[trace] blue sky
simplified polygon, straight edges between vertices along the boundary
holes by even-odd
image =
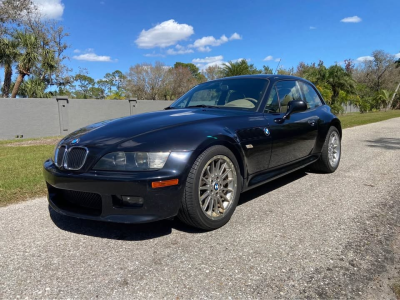
[[[400,0],[367,1],[318,1],[218,0],[187,1],[179,0],[137,0],[133,1],[111,0],[35,0],[48,18],[58,18],[70,34],[66,41],[72,46],[67,52],[71,58],[68,64],[76,73],[80,67],[88,69],[90,75],[96,79],[102,78],[105,73],[118,69],[124,72],[137,63],[161,61],[168,65],[173,65],[176,61],[196,63],[201,69],[211,64],[220,64],[227,61],[245,58],[260,68],[265,64],[275,69],[279,58],[283,66],[288,67],[295,66],[301,61],[308,63],[322,60],[328,65],[350,58],[355,59],[367,59],[373,50],[380,49],[400,57]]]

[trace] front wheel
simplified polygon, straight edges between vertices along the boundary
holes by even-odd
[[[206,230],[211,230],[221,227],[227,223],[231,217],[237,205],[241,189],[241,178],[237,160],[231,151],[227,148],[223,146],[213,146],[204,151],[196,160],[191,169],[186,182],[185,190],[180,211],[178,215],[179,219],[185,223],[191,226]]]
[[[321,155],[318,161],[317,161],[309,167],[315,171],[326,173],[331,173],[335,172],[339,165],[340,160],[341,156],[341,141],[339,133],[336,127],[332,126],[329,130],[326,137],[324,144],[322,148]]]

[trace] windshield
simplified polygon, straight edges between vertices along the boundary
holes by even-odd
[[[255,78],[241,78],[239,79],[227,79],[209,82],[196,86],[172,104],[170,108],[205,107],[218,107],[251,110],[256,110],[262,99],[265,90],[268,84],[268,80]]]

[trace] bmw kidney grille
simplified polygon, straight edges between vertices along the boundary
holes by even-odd
[[[84,147],[72,147],[68,148],[64,144],[56,150],[55,157],[55,163],[57,167],[62,168],[69,170],[78,170],[82,168],[85,163],[88,153],[88,149]]]

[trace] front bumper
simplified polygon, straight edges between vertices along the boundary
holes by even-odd
[[[122,223],[145,223],[164,219],[176,216],[179,210],[181,200],[183,196],[184,185],[187,175],[187,163],[181,164],[176,168],[150,172],[125,173],[121,172],[100,172],[92,171],[84,173],[69,172],[59,170],[50,159],[44,163],[44,177],[47,184],[49,204],[54,210],[61,214],[79,218]],[[153,189],[151,186],[151,182],[179,178],[179,185]],[[144,199],[142,206],[133,207],[122,203],[122,196],[130,196]]]

